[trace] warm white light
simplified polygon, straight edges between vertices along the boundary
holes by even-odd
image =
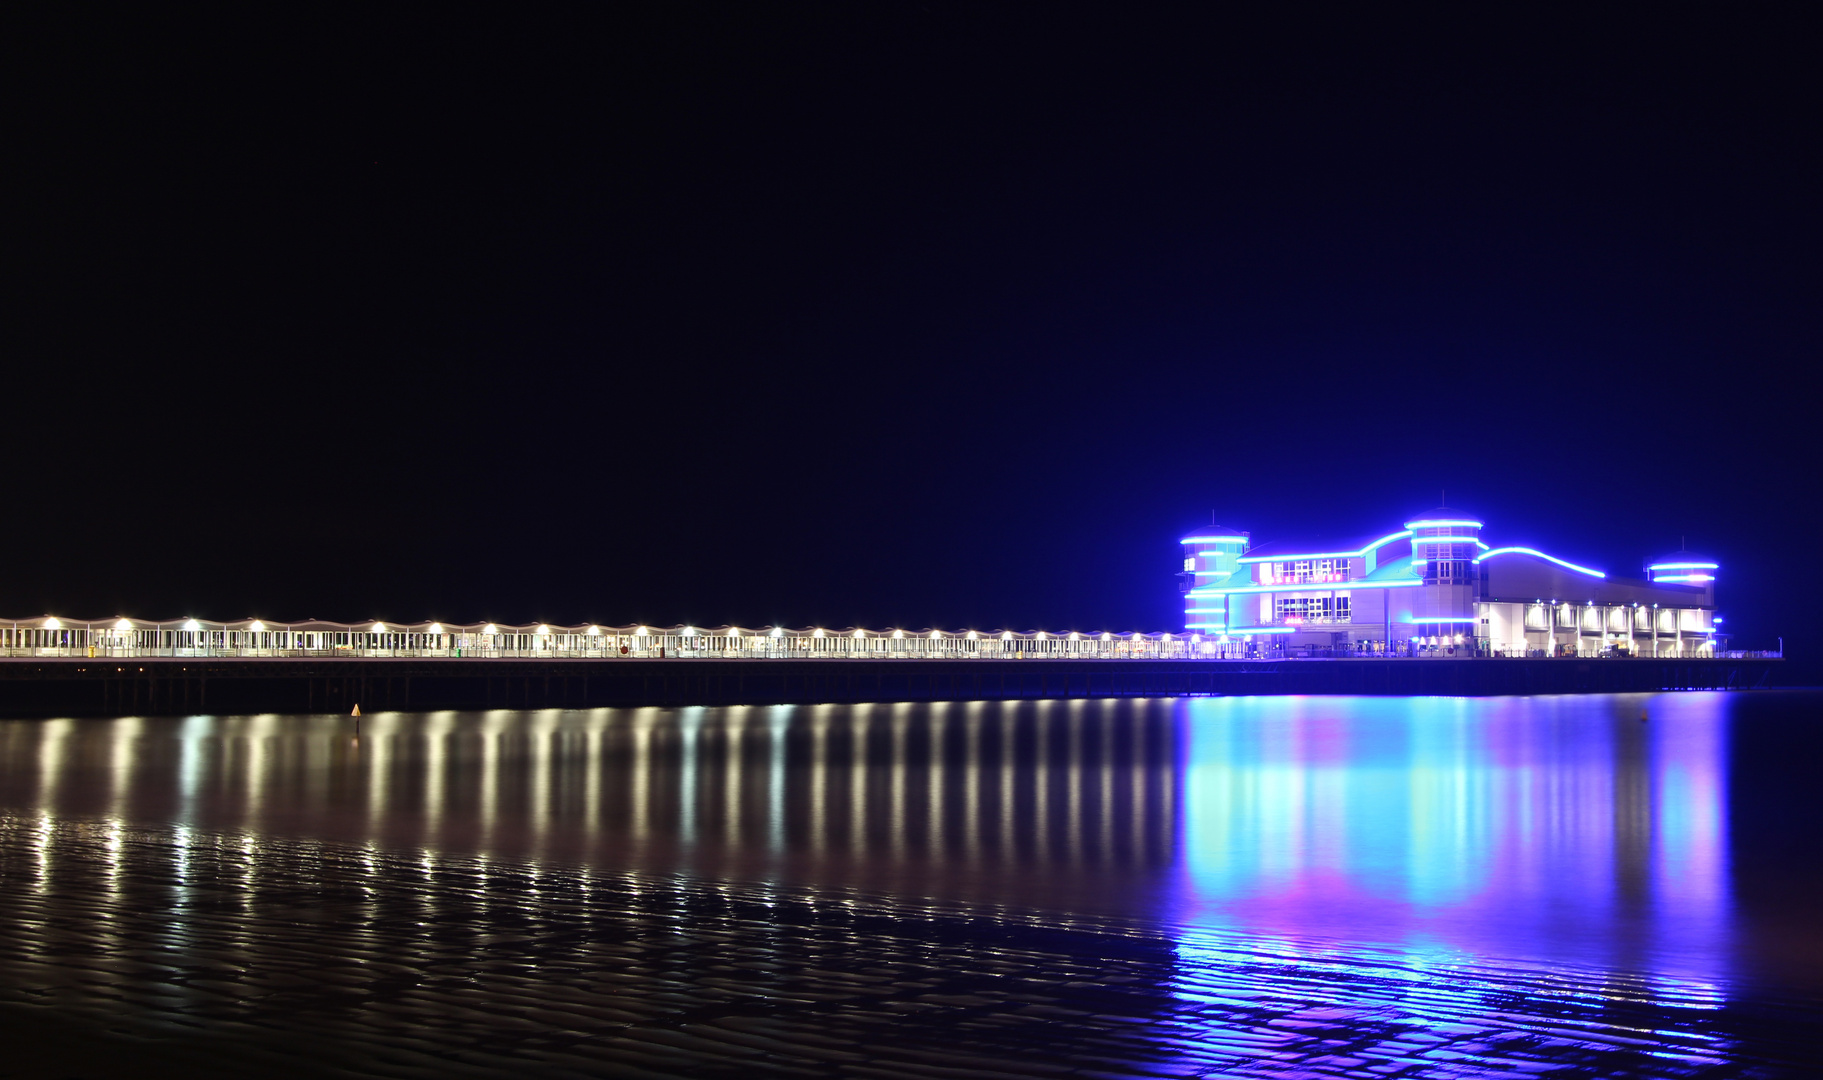
[[[1035,635],[1035,640],[1046,640],[1046,634],[1042,631],[1038,631]]]
[[[683,630],[682,636],[687,637],[692,637],[696,635],[696,631],[693,627],[685,626]]]
[[[431,634],[440,634],[444,631],[440,624],[434,622],[427,627],[427,632]]]
[[[977,632],[971,630],[967,632],[966,637],[969,640],[976,640],[978,636]]]
[[[893,633],[893,639],[904,639],[904,634],[902,630],[895,630]]]
[[[187,631],[197,631],[201,629],[200,624],[195,619],[188,619],[183,623],[182,628]]]
[[[592,625],[587,629],[587,634],[590,636],[597,637],[601,636],[600,629],[596,626]]]
[[[813,638],[824,638],[824,631],[820,628],[815,628],[813,631]]]
[[[1164,633],[1162,636],[1162,641],[1170,641],[1172,636],[1168,633]]]
[[[484,626],[483,633],[489,635],[493,635],[498,633],[496,626],[490,623]]]
[[[1003,632],[1001,640],[1006,641],[1011,641],[1013,636],[1010,632]]]
[[[47,629],[62,629],[62,624],[56,617],[47,617],[43,623],[43,627]]]
[[[647,636],[647,628],[643,626],[638,626],[635,631],[635,636]]]
[[[1072,632],[1069,636],[1069,640],[1074,641],[1080,640],[1080,634],[1076,632]]]
[[[127,619],[123,617],[116,622],[115,627],[118,630],[129,630],[133,629],[132,623]]]
[[[929,636],[934,640],[941,639],[942,635],[940,631],[932,630]]]
[[[730,627],[727,633],[727,637],[731,639],[738,639],[740,635],[738,629],[733,627]]]
[[[539,635],[547,636],[551,633],[547,625],[541,624],[536,628],[536,633]]]
[[[266,628],[262,621],[255,620],[249,624],[248,630],[252,632],[264,632]]]
[[[376,621],[371,628],[372,632],[377,633],[382,633],[386,632],[386,627],[384,623]]]
[[[864,636],[864,631],[858,629],[854,631],[853,636],[856,639],[862,639]]]
[[[1105,631],[1101,637],[1101,641],[1111,641],[1112,637],[1111,633]]]
[[[771,631],[771,636],[775,638],[780,638],[784,636],[784,630],[780,627],[776,627]]]

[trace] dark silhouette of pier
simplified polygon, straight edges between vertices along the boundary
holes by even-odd
[[[407,658],[293,659],[207,658],[108,660],[70,658],[0,661],[0,716],[159,715],[236,712],[346,712],[358,704],[364,709],[459,709],[834,703],[1293,694],[1464,696],[1764,688],[1774,683],[1778,659],[1331,659],[1240,661],[1178,660],[740,660],[694,659],[543,660]]]

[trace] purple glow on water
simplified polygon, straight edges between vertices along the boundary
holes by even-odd
[[[1683,694],[1650,699],[1561,698],[1421,699],[1242,698],[1198,700],[1187,705],[1181,874],[1176,919],[1185,926],[1305,938],[1374,941],[1451,954],[1523,957],[1656,972],[1670,978],[1716,981],[1730,974],[1725,731],[1720,694]]]

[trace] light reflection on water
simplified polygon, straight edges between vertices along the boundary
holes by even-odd
[[[1183,800],[1184,923],[1323,937],[1392,941],[1511,957],[1535,957],[1708,979],[1728,977],[1731,951],[1726,854],[1726,743],[1719,695],[1667,695],[1650,704],[1651,721],[1637,720],[1638,702],[1575,698],[1358,700],[1343,712],[1324,699],[1284,699],[1266,715],[1250,700],[1192,701]]]
[[[1148,984],[1155,1023],[1146,1045],[1189,1070],[1289,1066],[1325,1072],[1428,1053],[1461,1074],[1513,1065],[1494,1048],[1557,1038],[1592,1054],[1613,1008],[1653,1009],[1688,1066],[1728,1055],[1682,1017],[1720,1007],[1753,961],[1730,896],[1728,695],[1458,699],[1249,698],[406,714],[342,717],[269,716],[21,722],[0,725],[0,884],[50,903],[62,882],[100,876],[93,933],[110,950],[129,937],[149,879],[171,879],[177,900],[230,883],[246,904],[299,875],[305,844],[370,905],[403,888],[428,922],[477,918],[476,899],[438,886],[456,867],[465,888],[503,873],[527,898],[572,891],[602,919],[629,919],[654,894],[688,910],[695,881],[770,905],[787,896],[894,911],[936,903],[963,921],[987,913],[1012,924],[1156,939],[1165,950],[1118,978]],[[1476,1019],[1495,1000],[1533,1000],[1539,1023]],[[1450,1046],[1421,1032],[1455,1024]],[[1292,1003],[1263,1019],[1266,1000]]]

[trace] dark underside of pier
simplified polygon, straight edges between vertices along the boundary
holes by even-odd
[[[1217,695],[1346,694],[1391,695],[1496,695],[1761,688],[1776,683],[1777,660],[1365,659],[1259,661],[1101,660],[1070,661],[816,660],[189,659],[124,661],[43,659],[0,661],[0,716],[154,715],[253,712],[347,712],[358,703],[367,712],[390,709],[556,708]]]

